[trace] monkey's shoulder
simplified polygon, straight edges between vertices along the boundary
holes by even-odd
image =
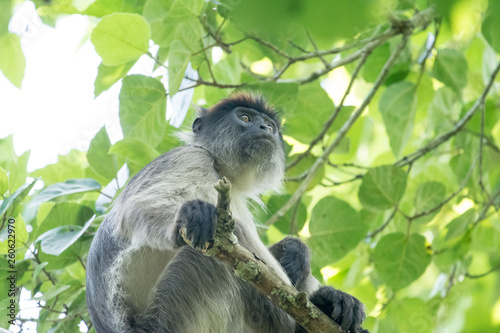
[[[210,179],[211,182],[218,177],[214,165],[214,158],[208,151],[200,147],[188,146],[182,146],[173,149],[163,154],[151,162],[132,178],[127,187],[145,186],[145,183],[151,184],[161,182],[183,182],[192,178],[199,183],[200,179]]]
[[[206,149],[195,146],[180,146],[169,151],[161,155],[146,166],[143,171],[151,170],[156,172],[171,171],[184,171],[179,168],[188,168],[187,172],[191,169],[202,169],[207,168],[214,169],[214,157]]]

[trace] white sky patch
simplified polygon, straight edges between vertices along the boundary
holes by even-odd
[[[0,74],[0,89],[1,93],[0,104],[0,138],[13,133],[16,153],[20,154],[27,150],[32,150],[29,165],[29,171],[57,161],[57,154],[66,154],[72,148],[86,150],[91,139],[102,125],[106,124],[111,137],[115,140],[121,136],[121,129],[116,125],[118,121],[118,106],[117,101],[118,89],[112,89],[94,100],[93,85],[100,59],[89,41],[82,43],[90,28],[89,20],[79,14],[60,19],[54,29],[41,23],[31,2],[27,2],[20,7],[10,25],[12,31],[21,34],[21,42],[27,65],[21,91],[13,86],[4,76]]]
[[[28,168],[31,171],[57,161],[57,156],[66,154],[73,148],[86,151],[91,140],[100,128],[105,124],[112,143],[122,139],[122,134],[118,116],[119,106],[118,97],[121,86],[120,82],[94,99],[94,84],[100,59],[88,37],[93,24],[88,17],[80,15],[71,15],[58,20],[55,28],[42,24],[32,2],[24,2],[17,10],[9,26],[11,31],[21,36],[21,43],[27,64],[24,79],[20,90],[14,86],[0,73],[0,138],[13,134],[16,153],[21,154],[27,150],[32,150]],[[134,65],[129,74],[153,75],[154,61],[145,56]]]

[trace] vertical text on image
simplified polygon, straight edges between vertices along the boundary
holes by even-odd
[[[15,247],[16,243],[15,234],[15,219],[9,217],[7,226],[8,240],[8,248],[7,261],[8,263],[7,274],[8,272],[7,279],[9,282],[9,287],[7,293],[7,297],[9,298],[9,302],[7,308],[7,316],[11,319],[8,321],[11,325],[15,325],[16,311],[16,275],[17,273],[15,265],[16,252]]]

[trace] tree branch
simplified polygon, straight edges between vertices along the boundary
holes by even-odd
[[[440,136],[425,146],[415,152],[404,157],[394,164],[400,167],[413,163],[416,160],[420,158],[430,151],[432,151],[455,135],[463,129],[468,122],[481,107],[482,107],[500,69],[500,63],[498,63],[496,67],[490,76],[490,80],[483,91],[481,95],[476,101],[473,106],[469,109],[465,115],[455,126],[452,130]]]
[[[313,73],[308,77],[298,80],[281,80],[281,82],[291,82],[303,84],[311,82],[337,68],[352,62],[366,54],[371,52],[380,45],[384,43],[392,37],[396,35],[401,34],[405,36],[410,34],[414,29],[420,26],[427,26],[435,17],[435,10],[431,7],[416,14],[415,16],[408,20],[394,21],[392,27],[386,31],[372,39],[362,48],[355,52],[345,57],[332,62],[322,70]],[[338,48],[330,50],[314,52],[307,55],[296,57],[291,57],[287,55],[285,56],[291,63],[299,61],[303,61],[308,59],[320,57],[325,55],[339,52]]]
[[[335,120],[342,109],[344,105],[345,100],[349,94],[354,83],[361,69],[365,63],[368,57],[369,53],[365,53],[359,63],[352,75],[349,83],[338,106],[336,108],[334,112],[323,126],[323,128],[319,135],[311,142],[306,150],[302,153],[292,162],[286,167],[286,171],[295,166],[304,158],[308,156],[316,144],[322,140],[332,125]]]
[[[306,192],[307,188],[312,181],[317,171],[328,161],[328,157],[339,144],[370,102],[384,81],[399,55],[404,48],[409,38],[409,34],[405,34],[401,42],[393,52],[385,64],[371,89],[361,104],[351,115],[338,132],[335,139],[325,150],[322,156],[318,158],[310,169],[306,177],[299,186],[292,196],[266,223],[266,225],[271,225],[273,224],[286,214],[286,213],[302,196]]]
[[[213,244],[201,251],[209,256],[217,258],[225,264],[239,277],[252,285],[269,298],[293,318],[299,324],[309,332],[323,332],[342,333],[341,328],[309,301],[305,293],[299,292],[293,287],[282,280],[274,270],[240,244],[233,232],[235,223],[230,211],[230,199],[231,183],[224,177],[214,186],[218,192],[217,212],[219,217],[214,238]],[[185,229],[181,229],[180,232],[186,243],[190,245],[189,241],[185,236]]]
[[[498,264],[498,265],[492,268],[488,271],[484,273],[476,275],[471,275],[473,274],[466,273],[465,276],[472,279],[478,279],[488,275],[496,271],[500,270],[500,264]]]

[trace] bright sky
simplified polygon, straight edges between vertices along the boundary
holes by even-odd
[[[67,154],[71,148],[87,150],[90,141],[98,130],[105,124],[113,143],[122,137],[118,121],[118,98],[120,83],[114,86],[94,100],[93,85],[100,60],[88,38],[93,23],[85,16],[74,15],[58,20],[55,28],[43,25],[31,2],[25,2],[16,12],[10,24],[10,31],[22,36],[22,48],[26,58],[26,70],[21,90],[14,86],[0,73],[0,139],[13,133],[16,153],[20,154],[27,150],[32,150],[28,168],[31,171],[57,161],[57,154]],[[153,62],[145,59],[133,67],[133,72],[151,73]]]

